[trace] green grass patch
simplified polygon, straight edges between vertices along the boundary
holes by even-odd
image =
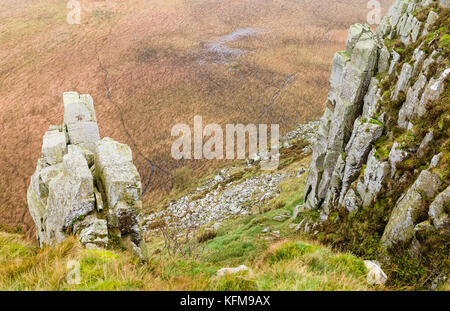
[[[272,252],[265,260],[271,264],[279,261],[288,260],[301,257],[307,253],[315,252],[318,248],[317,246],[304,243],[291,241],[283,244]]]

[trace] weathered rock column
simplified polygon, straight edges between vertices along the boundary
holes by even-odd
[[[29,211],[36,225],[37,236],[40,246],[60,244],[69,234],[78,234],[81,244],[88,248],[107,247],[109,241],[108,236],[114,234],[121,238],[130,237],[131,247],[142,260],[146,255],[137,219],[137,215],[141,207],[141,185],[139,173],[133,164],[131,150],[128,146],[116,142],[110,138],[100,138],[92,97],[88,95],[79,95],[75,92],[63,93],[64,113],[64,121],[62,126],[50,126],[43,139],[41,159],[38,159],[36,170],[32,176],[27,194]]]
[[[313,149],[313,160],[310,167],[307,183],[305,189],[305,199],[306,207],[310,209],[319,208],[325,200],[336,165],[352,134],[353,127],[356,117],[361,113],[363,106],[363,100],[377,66],[378,56],[378,49],[375,36],[368,25],[355,24],[351,27],[347,41],[347,48],[345,52],[339,52],[335,55],[330,82],[330,92],[328,96],[326,111],[321,119],[319,138]]]
[[[118,229],[121,235],[130,235],[132,246],[138,253],[142,241],[137,215],[142,206],[141,198],[142,188],[139,174],[136,168],[132,162],[132,153],[130,147],[119,143],[110,138],[105,138],[96,143],[95,152],[95,172],[98,185],[105,194],[107,206],[107,216],[108,224],[111,229]]]

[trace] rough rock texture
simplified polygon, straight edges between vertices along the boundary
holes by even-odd
[[[387,280],[387,276],[383,270],[381,268],[378,262],[366,260],[364,263],[368,271],[367,278],[367,282],[372,285],[381,285],[385,284]]]
[[[426,113],[426,105],[428,102],[432,102],[437,100],[444,90],[444,82],[450,73],[450,68],[448,68],[436,79],[432,77],[425,89],[418,105],[415,110],[416,115],[420,117]]]
[[[381,99],[380,89],[378,86],[380,81],[376,78],[374,76],[371,80],[368,91],[365,97],[364,98],[364,103],[362,116],[365,118],[374,118],[377,111],[378,110]]]
[[[93,219],[91,223],[85,228],[81,230],[80,235],[80,242],[88,248],[106,247],[108,243],[108,232],[107,221],[103,219]]]
[[[107,216],[109,226],[120,230],[121,234],[131,234],[133,242],[138,246],[141,240],[140,232],[136,216],[137,211],[142,207],[141,197],[142,187],[139,174],[132,162],[132,156],[131,149],[126,145],[118,143],[110,138],[106,138],[96,143],[95,150],[95,173],[98,179],[101,183],[105,193],[108,206]]]
[[[407,128],[408,126],[409,120],[413,117],[415,112],[417,103],[417,99],[419,95],[423,90],[426,84],[427,80],[425,75],[421,74],[415,83],[408,89],[405,102],[401,108],[399,112],[398,123],[400,127]]]
[[[425,170],[423,170],[411,188],[407,191],[405,195],[400,198],[395,207],[391,215],[382,237],[383,244],[387,246],[392,246],[399,242],[406,242],[412,238],[414,234],[414,226],[418,218],[418,217],[425,207],[426,200],[434,198],[438,191],[441,182],[438,176]]]
[[[406,150],[402,149],[400,143],[395,141],[390,151],[388,159],[389,161],[391,174],[391,178],[393,178],[396,172],[396,167],[397,163],[401,162],[406,159],[409,155],[409,154]]]
[[[341,182],[342,186],[340,204],[342,204],[342,200],[349,186],[358,176],[361,170],[362,166],[366,161],[369,153],[372,147],[371,146],[374,141],[380,137],[383,131],[383,125],[378,121],[363,119],[358,119],[355,123],[353,132],[345,151],[345,165]]]
[[[376,150],[373,148],[368,157],[367,164],[366,168],[364,172],[364,176],[363,180],[359,180],[357,184],[357,191],[362,199],[362,205],[365,207],[370,206],[373,202],[377,194],[381,189],[384,181],[389,172],[389,163],[383,162],[376,158],[375,154]]]
[[[356,25],[350,27],[346,50],[335,55],[330,79],[330,90],[323,115],[320,120],[317,138],[312,147],[313,153],[305,189],[305,210],[313,215],[319,215],[320,223],[324,226],[346,221],[342,217],[349,213],[349,220],[339,234],[347,232],[349,241],[360,235],[363,242],[367,240],[364,227],[354,234],[346,226],[357,226],[358,220],[365,221],[375,228],[371,236],[382,244],[388,250],[399,243],[410,244],[411,253],[422,251],[421,243],[427,232],[436,232],[444,237],[450,224],[448,216],[449,202],[449,179],[448,84],[450,73],[448,38],[448,25],[444,24],[448,14],[448,1],[432,1],[396,0],[374,35],[368,26]],[[326,228],[322,227],[327,239],[334,241],[333,234],[327,234]],[[300,224],[311,222],[311,218],[303,219]]]
[[[37,162],[36,172],[32,175],[27,195],[29,211],[36,224],[39,245],[54,245],[63,241],[68,234],[79,234],[80,243],[89,248],[108,247],[108,234],[130,235],[132,243],[140,249],[143,245],[137,220],[137,214],[141,206],[141,186],[139,174],[132,162],[132,156],[130,148],[109,138],[100,139],[92,97],[88,95],[79,95],[75,92],[63,93],[64,113],[64,122],[62,126],[51,126],[44,136],[41,157]]]
[[[433,224],[436,229],[444,228],[445,226],[450,224],[450,219],[446,211],[446,207],[448,211],[450,204],[450,185],[445,190],[438,195],[430,205],[428,215],[432,220]]]
[[[402,68],[400,75],[393,94],[393,100],[397,100],[400,92],[405,92],[409,82],[412,77],[413,71],[413,66],[408,63],[405,63]]]
[[[440,6],[448,8],[450,8],[450,0],[440,0]]]
[[[64,110],[64,127],[69,139],[69,143],[75,145],[80,145],[93,151],[95,144],[100,138],[99,132],[94,109],[93,100],[90,95],[79,95],[75,92],[67,92],[63,94]]]
[[[346,52],[337,53],[334,60],[330,83],[330,92],[327,101],[332,104],[327,105],[326,111],[320,121],[319,139],[313,148],[314,152],[307,183],[305,199],[307,207],[314,208],[322,204],[326,196],[337,161],[345,149],[348,141],[352,135],[352,128],[356,118],[362,111],[365,96],[378,62],[378,50],[375,36],[368,25],[357,24],[351,27],[348,38]]]
[[[46,132],[43,139],[42,150],[42,157],[44,162],[49,165],[53,165],[62,162],[62,159],[66,151],[66,135],[57,128],[53,128]]]

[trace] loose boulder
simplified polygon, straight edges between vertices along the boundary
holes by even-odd
[[[217,271],[217,275],[220,276],[224,276],[230,274],[235,274],[242,271],[247,271],[249,270],[247,266],[243,265],[241,265],[241,266],[233,268],[221,268],[221,269]]]
[[[387,280],[387,276],[384,271],[383,271],[379,265],[379,263],[375,261],[365,260],[364,263],[368,272],[367,276],[367,280],[368,284],[373,285],[384,285]]]

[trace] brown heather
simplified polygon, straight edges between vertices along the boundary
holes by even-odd
[[[136,163],[145,184],[150,176],[148,161],[156,165],[149,192],[144,197],[145,207],[150,208],[166,196],[172,187],[171,171],[186,165],[192,167],[195,176],[205,172],[208,168],[221,166],[223,162],[184,161],[176,162],[170,158],[171,128],[176,123],[192,124],[194,115],[202,115],[205,123],[280,123],[282,131],[292,129],[296,123],[315,119],[321,115],[327,93],[329,72],[334,53],[344,48],[348,26],[356,22],[365,22],[367,1],[291,0],[280,1],[240,0],[219,1],[207,0],[94,1],[81,0],[82,12],[81,26],[66,24],[66,2],[58,0],[3,0],[0,16],[0,223],[10,226],[19,226],[31,238],[34,230],[26,205],[26,190],[40,152],[41,137],[49,125],[60,122],[63,113],[62,92],[69,91],[92,94],[94,100],[101,133],[132,146]],[[229,43],[231,47],[252,50],[229,65],[199,63],[206,43],[240,28],[262,28],[263,34]],[[393,1],[385,0],[382,8],[387,8]],[[287,77],[295,74],[294,78],[286,84]]]

